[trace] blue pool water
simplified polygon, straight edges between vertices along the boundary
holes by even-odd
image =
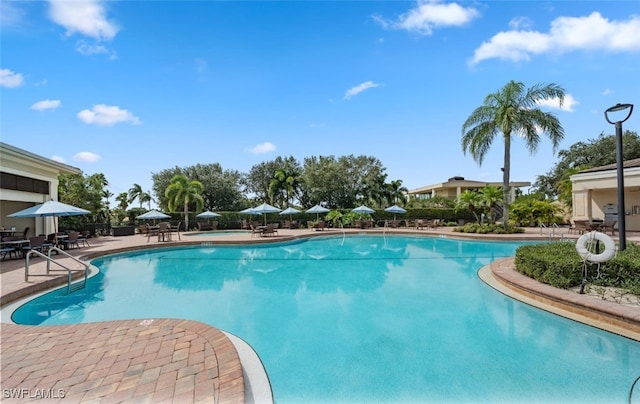
[[[631,384],[640,374],[640,343],[565,319],[514,301],[485,285],[477,276],[478,269],[495,259],[513,255],[519,243],[503,242],[488,243],[440,238],[361,236],[319,238],[271,245],[187,247],[136,252],[105,257],[92,261],[102,272],[90,280],[88,288],[67,296],[57,291],[27,303],[14,313],[13,320],[25,324],[65,324],[119,319],[173,317],[202,321],[237,335],[253,346],[266,366],[277,403],[461,402],[594,403],[627,403]]]

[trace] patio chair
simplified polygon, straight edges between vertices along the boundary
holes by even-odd
[[[574,231],[578,234],[582,234],[586,232],[588,230],[589,226],[589,221],[585,220],[572,220],[573,225],[572,226],[569,231],[570,232]]]
[[[262,235],[264,229],[259,227],[259,226],[254,223],[250,223],[251,233],[252,238],[255,235]]]
[[[617,224],[617,220],[612,220],[614,221],[605,221],[601,227],[602,232],[605,233],[610,232],[613,237],[615,234],[615,225]]]
[[[169,222],[162,222],[158,224],[158,241],[171,241],[171,232],[172,230]]]
[[[276,234],[277,234],[277,230],[276,230],[274,225],[273,224],[269,224],[264,228],[263,228],[260,235],[261,237],[268,236],[272,236]]]
[[[26,258],[26,255],[29,251],[34,250],[42,253],[46,253],[49,248],[53,246],[53,244],[47,243],[45,236],[35,236],[29,238],[29,244],[22,247],[22,253]]]
[[[90,232],[88,231],[84,231],[80,233],[79,234],[78,239],[78,243],[83,245],[81,246],[84,246],[89,247],[90,245],[88,242],[88,240]]]
[[[177,226],[171,226],[171,230],[172,232],[176,232],[178,236],[179,240],[181,240],[180,231],[181,222],[178,222]]]
[[[78,248],[80,248],[79,241],[78,241],[80,234],[80,233],[76,231],[72,231],[68,233],[68,237],[67,238],[62,240],[62,244],[64,247],[64,249],[69,249],[73,247]]]

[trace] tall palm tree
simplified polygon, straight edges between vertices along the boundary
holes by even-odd
[[[140,197],[144,192],[141,185],[137,184],[134,183],[132,187],[128,190],[129,200],[129,204],[133,203],[134,200],[138,199],[140,206],[141,209],[142,207],[143,202]]]
[[[171,212],[174,212],[176,207],[182,205],[183,207],[185,220],[185,229],[189,230],[188,211],[188,207],[190,203],[196,203],[196,210],[201,210],[204,204],[204,198],[201,196],[204,190],[204,186],[201,182],[194,180],[189,180],[186,176],[178,174],[171,179],[169,186],[165,189],[165,195],[168,199],[168,207]]]
[[[151,210],[151,202],[154,201],[149,191],[145,192],[144,192],[138,195],[138,198],[141,204],[143,203],[147,203],[148,205],[149,210]]]
[[[403,180],[394,180],[389,183],[385,184],[386,191],[387,195],[387,202],[391,205],[400,203],[403,206],[406,202],[406,192],[408,192],[408,189],[402,185]]]
[[[503,88],[486,96],[483,105],[475,109],[462,126],[462,147],[465,154],[469,151],[474,159],[481,165],[485,156],[497,135],[502,134],[504,142],[503,188],[504,198],[504,226],[508,227],[510,195],[510,164],[512,136],[518,136],[523,138],[530,153],[534,154],[540,141],[540,133],[547,135],[552,142],[554,153],[564,137],[564,131],[558,119],[552,113],[544,112],[537,107],[541,101],[557,99],[561,107],[564,101],[565,90],[557,84],[537,84],[527,90],[523,83],[511,80]]]

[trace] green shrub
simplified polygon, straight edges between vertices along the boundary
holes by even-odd
[[[487,234],[506,234],[523,233],[524,229],[519,227],[509,226],[505,229],[503,225],[499,224],[493,224],[487,223],[483,224],[477,223],[468,223],[463,226],[454,228],[453,231],[456,232],[468,233]]]
[[[584,264],[582,259],[575,249],[575,242],[555,242],[541,244],[520,246],[516,251],[515,264],[517,271],[541,282],[558,288],[567,289],[581,284]],[[587,263],[587,281],[599,286],[616,287],[627,289],[631,293],[640,295],[640,246],[630,243],[625,251],[619,252],[616,257],[600,265],[599,272],[596,264]]]

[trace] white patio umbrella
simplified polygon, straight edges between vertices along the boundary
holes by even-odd
[[[280,215],[287,215],[287,213],[290,217],[290,220],[292,220],[292,215],[295,214],[301,213],[301,211],[291,207],[288,207],[288,208],[280,212]]]
[[[326,213],[330,212],[330,210],[320,205],[315,205],[315,206],[307,210],[306,213],[316,213],[317,215],[317,219],[315,220],[319,220],[319,214],[322,213]]]
[[[375,213],[375,210],[372,209],[364,205],[359,206],[359,207],[352,209],[352,212],[356,213],[365,214],[370,214]]]
[[[26,209],[7,215],[7,217],[23,218],[32,217],[53,217],[53,228],[57,239],[57,228],[56,217],[67,216],[73,216],[89,214],[92,213],[87,210],[53,200],[50,200],[42,204],[36,205]]]
[[[210,211],[205,211],[195,216],[198,218],[206,218],[208,223],[210,218],[219,217],[220,215],[220,214]]]
[[[136,217],[136,219],[148,220],[151,219],[153,220],[158,219],[166,219],[171,217],[171,216],[157,210],[152,210]]]
[[[393,206],[386,208],[385,209],[386,212],[394,213],[394,222],[396,219],[396,214],[403,214],[407,212],[406,210],[396,205],[393,205]]]
[[[252,208],[250,210],[256,214],[263,214],[264,219],[264,223],[266,226],[266,214],[269,213],[278,213],[282,211],[282,210],[266,203],[264,203],[256,207]]]

